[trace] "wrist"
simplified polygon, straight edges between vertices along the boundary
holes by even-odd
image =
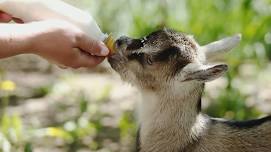
[[[31,31],[27,30],[27,26],[20,24],[0,24],[0,58],[13,56],[16,55],[20,54],[27,53],[30,48],[31,50],[31,39],[30,32]]]
[[[6,43],[5,52],[6,50],[7,54],[14,55],[26,53],[30,53],[30,52],[32,48],[33,39],[31,35],[31,29],[27,26],[29,25],[19,24],[2,24],[4,25],[0,25],[0,28],[3,30],[0,30],[1,34],[2,35],[0,35],[3,41],[3,43]]]
[[[30,53],[35,54],[36,51],[35,44],[37,37],[37,35],[35,31],[35,27],[32,26],[31,23],[27,23],[29,24],[19,24],[21,25],[20,30],[18,30],[14,33],[16,38],[17,38],[18,42],[20,48],[17,49],[18,52],[16,53],[23,54]]]

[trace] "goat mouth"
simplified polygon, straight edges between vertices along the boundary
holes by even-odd
[[[114,44],[114,53],[110,54],[108,57],[109,61],[116,59],[120,59],[123,58],[123,59],[127,58],[127,57],[129,53],[129,51],[127,51],[127,46],[123,47],[125,46],[120,46],[116,44],[116,41]]]
[[[116,71],[122,67],[121,65],[124,65],[128,60],[128,59],[125,53],[125,49],[116,47],[115,46],[116,52],[108,57],[108,61],[111,67]]]
[[[118,51],[115,51],[117,52],[113,54],[108,57],[109,62],[113,60],[117,60],[128,61],[130,55],[131,56],[136,56],[141,54],[143,52],[138,51],[134,50],[136,51],[127,51],[127,49],[121,48],[122,49],[118,49]]]

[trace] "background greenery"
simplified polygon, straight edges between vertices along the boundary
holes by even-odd
[[[128,35],[134,37],[140,37],[158,29],[166,27],[192,34],[201,45],[238,32],[242,34],[242,41],[240,45],[225,57],[224,62],[230,65],[230,70],[225,77],[208,86],[203,102],[205,112],[215,117],[222,117],[230,119],[242,120],[256,118],[268,114],[271,110],[267,103],[270,103],[270,75],[271,43],[271,0],[151,0],[81,0],[73,1],[68,2],[85,10],[91,12],[104,32],[112,33],[117,37],[121,35]],[[36,151],[54,151],[58,152],[93,151],[97,152],[126,151],[131,147],[135,135],[136,127],[134,108],[127,108],[113,109],[114,116],[109,115],[110,107],[114,105],[112,94],[116,84],[110,81],[102,85],[95,79],[86,79],[97,83],[92,87],[92,91],[81,89],[77,82],[86,82],[85,77],[91,77],[87,75],[110,75],[104,79],[111,80],[111,73],[106,70],[78,71],[63,71],[53,70],[50,64],[44,71],[34,70],[21,70],[28,77],[38,74],[52,81],[42,84],[28,81],[36,87],[28,87],[26,94],[20,93],[21,81],[26,81],[24,77],[14,78],[15,72],[2,66],[0,90],[1,97],[0,142],[0,151],[6,152],[23,151],[27,152]],[[21,109],[16,108],[28,102],[33,109],[40,109],[34,103],[45,100],[50,102],[44,102],[46,109],[45,113],[51,113],[52,106],[55,113],[50,117],[46,117],[45,125],[39,114],[24,115],[26,111],[25,106]],[[134,107],[134,103],[128,102],[133,99],[129,97],[123,104],[130,103]],[[32,124],[33,115],[36,123]],[[118,104],[123,100],[117,98]],[[60,115],[61,119],[54,120]],[[131,96],[136,94],[131,92]],[[113,121],[113,126],[109,124]]]

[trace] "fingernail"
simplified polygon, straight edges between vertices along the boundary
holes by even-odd
[[[105,56],[109,54],[109,50],[103,42],[100,43],[101,48],[101,52],[100,52],[102,56]]]

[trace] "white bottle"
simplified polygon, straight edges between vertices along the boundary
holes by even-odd
[[[78,27],[89,36],[93,38],[99,40],[104,41],[106,40],[108,36],[102,32],[95,21],[90,14],[87,13],[64,2],[60,0],[0,0],[0,10],[10,14],[14,17],[20,18],[21,19],[26,22],[36,21],[48,19],[61,19],[69,22],[77,26]]]

